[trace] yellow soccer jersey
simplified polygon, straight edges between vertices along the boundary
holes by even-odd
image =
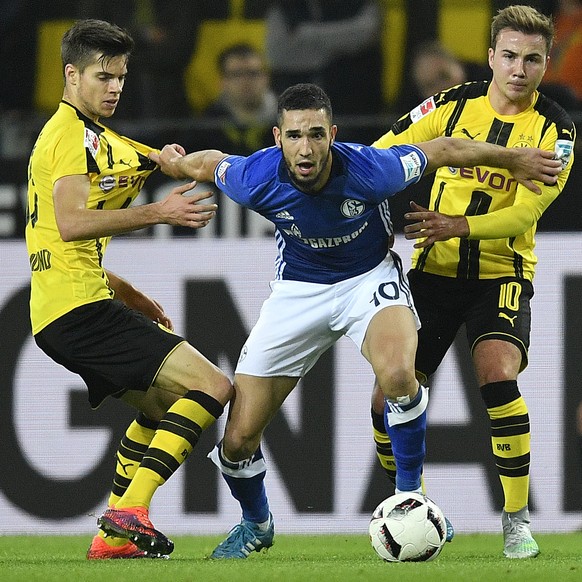
[[[472,82],[450,89],[428,99],[394,124],[391,130],[373,144],[377,147],[386,148],[396,144],[424,142],[442,136],[484,141],[508,147],[535,147],[556,152],[564,167],[555,186],[542,186],[543,194],[536,195],[515,181],[507,170],[489,167],[461,168],[442,167],[436,171],[430,197],[430,209],[452,215],[466,215],[471,234],[466,238],[456,238],[438,242],[425,249],[415,249],[412,260],[413,268],[435,274],[466,279],[485,279],[512,276],[533,280],[536,261],[534,250],[537,221],[545,210],[563,189],[572,166],[575,127],[567,113],[553,101],[536,92],[533,103],[527,110],[517,115],[501,116],[494,111],[487,97],[489,82]]]
[[[128,207],[137,196],[147,178],[157,166],[146,156],[152,149],[120,135],[84,116],[70,104],[62,101],[58,109],[42,130],[31,153],[28,169],[28,199],[25,235],[31,270],[31,319],[33,335],[37,333],[47,325],[78,306],[113,297],[102,262],[104,252],[111,237],[82,241],[65,242],[61,239],[55,217],[53,198],[53,186],[58,179],[71,175],[88,175],[90,179],[90,192],[86,206],[91,209],[116,209]]]

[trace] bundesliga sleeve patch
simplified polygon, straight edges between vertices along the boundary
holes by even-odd
[[[436,109],[435,98],[431,96],[415,108],[410,112],[410,116],[412,123],[415,123]]]
[[[420,156],[417,152],[413,151],[403,156],[399,157],[404,170],[405,177],[405,181],[408,182],[420,176],[422,169],[422,161]]]
[[[231,164],[230,163],[226,161],[222,161],[218,166],[216,170],[216,175],[218,180],[223,184],[225,184],[225,178],[226,172],[228,168]]]
[[[89,151],[93,158],[95,159],[99,148],[99,144],[100,144],[98,135],[95,132],[88,128],[85,128],[84,144],[85,148]]]
[[[567,166],[573,150],[573,141],[558,139],[555,144],[555,155],[556,159],[560,160],[562,164],[562,170]]]

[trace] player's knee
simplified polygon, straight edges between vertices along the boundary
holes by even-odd
[[[378,376],[378,380],[381,391],[386,398],[393,400],[406,395],[413,397],[417,391],[418,384],[415,377],[414,370],[407,366],[393,366],[384,370],[382,374]]]
[[[231,380],[218,368],[215,369],[207,380],[207,387],[203,391],[213,397],[224,406],[231,399],[234,394],[234,388]]]
[[[258,448],[260,443],[260,435],[255,435],[236,429],[234,430],[229,430],[227,436],[226,434],[223,440],[222,445],[225,456],[230,460],[234,462],[239,462],[252,456]]]

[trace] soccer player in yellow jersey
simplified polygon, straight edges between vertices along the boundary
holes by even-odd
[[[531,534],[528,507],[530,448],[529,412],[517,384],[518,375],[527,365],[531,318],[530,307],[535,264],[534,235],[539,217],[563,189],[572,166],[575,129],[570,117],[560,106],[537,91],[545,71],[554,33],[552,21],[529,6],[513,5],[499,11],[492,21],[488,61],[493,73],[492,82],[475,82],[456,86],[431,97],[395,123],[391,130],[373,144],[382,149],[396,144],[422,142],[443,135],[490,142],[513,148],[536,147],[553,151],[564,167],[555,185],[541,185],[541,196],[533,193],[512,180],[506,170],[490,167],[462,168],[440,168],[435,175],[428,209],[415,204],[406,218],[412,222],[405,227],[406,239],[417,239],[409,279],[421,323],[416,361],[418,378],[425,382],[436,370],[451,345],[460,326],[465,323],[476,375],[491,424],[492,449],[505,497],[502,519],[506,558],[531,558],[540,552]],[[374,435],[380,462],[393,478],[397,470],[384,427],[383,399],[376,387],[372,400]]]
[[[56,362],[81,376],[87,385],[90,405],[96,409],[108,395],[122,400],[138,409],[138,418],[129,426],[118,450],[116,472],[108,509],[98,520],[102,532],[94,537],[87,555],[88,559],[156,557],[168,556],[174,544],[154,528],[148,517],[148,507],[156,489],[174,473],[195,445],[201,432],[219,417],[232,393],[232,383],[222,372],[182,338],[172,332],[172,323],[158,304],[124,280],[104,269],[103,257],[111,236],[161,223],[199,228],[205,226],[215,213],[215,204],[200,204],[209,194],[182,195],[193,187],[193,182],[173,189],[163,201],[130,208],[146,179],[157,166],[147,158],[154,150],[111,131],[98,120],[112,116],[119,101],[126,76],[128,59],[134,40],[121,28],[103,21],[83,19],[66,32],[61,43],[65,87],[62,102],[37,139],[29,162],[26,240],[32,274],[30,308],[33,335],[38,346]]]

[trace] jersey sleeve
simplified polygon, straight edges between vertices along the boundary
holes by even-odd
[[[372,147],[367,150],[374,166],[379,168],[380,172],[374,172],[373,183],[374,191],[377,196],[377,202],[381,202],[389,196],[401,191],[411,184],[418,182],[425,171],[428,161],[425,153],[419,148],[413,145],[408,144],[391,147],[383,150]]]
[[[541,195],[535,194],[522,185],[518,183],[514,205],[504,208],[484,215],[466,216],[470,232],[468,238],[481,240],[511,237],[520,235],[530,228],[535,225],[545,211],[561,192],[567,182],[574,159],[575,128],[573,124],[570,128],[547,133],[538,147],[549,151],[554,150],[556,158],[561,160],[563,168],[559,175],[557,184],[552,186],[538,184],[542,191]]]
[[[389,131],[376,140],[372,145],[378,148],[387,148],[395,145],[413,143],[419,143],[431,140],[444,135],[442,124],[443,116],[447,114],[450,106],[448,105],[437,108],[435,104],[435,97],[430,97],[407,114],[402,117],[391,127]]]
[[[237,203],[246,207],[250,207],[250,197],[249,190],[246,184],[247,157],[232,155],[223,159],[217,166],[214,173],[214,178],[216,186],[227,196]]]

